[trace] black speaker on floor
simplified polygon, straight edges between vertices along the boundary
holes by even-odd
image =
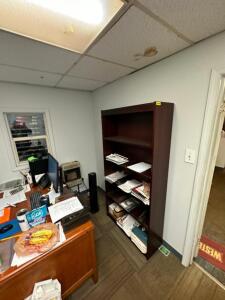
[[[89,189],[90,205],[90,210],[93,214],[94,213],[98,212],[99,208],[98,204],[97,191],[97,184],[96,173],[93,172],[88,174],[89,185]]]

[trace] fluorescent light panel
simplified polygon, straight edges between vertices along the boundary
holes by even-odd
[[[59,14],[61,14],[89,24],[99,24],[103,19],[104,14],[103,7],[103,6],[100,0],[45,0],[27,0],[27,2],[44,8]]]
[[[53,45],[74,51],[79,53],[83,53],[96,37],[120,9],[123,5],[122,0],[0,0],[0,28],[18,34]]]

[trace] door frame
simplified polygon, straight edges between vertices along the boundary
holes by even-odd
[[[225,68],[221,70],[212,70],[211,73],[206,103],[199,150],[198,155],[197,164],[192,194],[192,200],[189,215],[183,252],[182,263],[184,266],[188,266],[193,262],[193,258],[197,255],[198,243],[202,232],[206,211],[213,174],[216,161],[216,155],[218,150],[220,133],[218,128],[222,129],[221,120],[221,106],[224,107],[225,77]]]

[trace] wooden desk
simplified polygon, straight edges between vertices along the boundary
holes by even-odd
[[[0,299],[15,299],[19,300],[25,298],[31,294],[33,289],[34,283],[40,281],[51,278],[57,278],[62,286],[62,297],[65,298],[84,282],[84,281],[91,277],[96,284],[98,277],[97,273],[94,232],[94,224],[90,221],[89,221],[67,232],[66,235],[67,240],[63,244],[52,250],[46,253],[41,255],[27,263],[19,267],[12,267],[5,272],[0,277]],[[14,218],[17,210],[23,207],[29,207],[29,201],[21,203],[11,211],[11,218]]]

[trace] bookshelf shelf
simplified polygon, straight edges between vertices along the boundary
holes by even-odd
[[[115,219],[109,212],[109,205],[116,203],[119,207],[124,208],[121,204],[126,198],[139,200],[140,204],[126,213],[132,216],[143,227],[147,234],[147,250],[146,257],[149,259],[162,243],[163,239],[163,232],[167,182],[171,135],[174,104],[162,102],[159,104],[154,102],[152,103],[144,104],[102,111],[103,152],[104,154],[104,166],[105,176],[118,171],[123,171],[128,175],[123,181],[133,179],[150,184],[150,205],[146,205],[139,199],[124,192],[118,188],[117,184],[113,184],[106,182],[106,201],[107,213],[117,224]],[[117,165],[112,162],[106,160],[105,157],[112,153],[117,153],[128,158],[129,162],[121,165]],[[132,165],[141,162],[145,162],[151,164],[152,168],[142,173],[139,173],[129,169],[128,166]]]
[[[144,148],[150,149],[151,148],[151,144],[148,142],[137,139],[125,137],[123,136],[111,136],[109,137],[105,137],[104,140],[107,141],[116,143],[120,144],[124,144],[126,145],[139,147]]]
[[[140,173],[137,172],[128,168],[128,166],[135,164],[137,162],[131,162],[120,165],[117,165],[109,161],[105,160],[105,165],[111,165],[112,169],[120,170],[124,170],[126,173],[131,175],[132,177],[132,173],[138,180],[142,180],[149,181],[151,180],[151,169],[148,170],[144,172]],[[110,168],[110,167],[111,166],[107,167]]]

